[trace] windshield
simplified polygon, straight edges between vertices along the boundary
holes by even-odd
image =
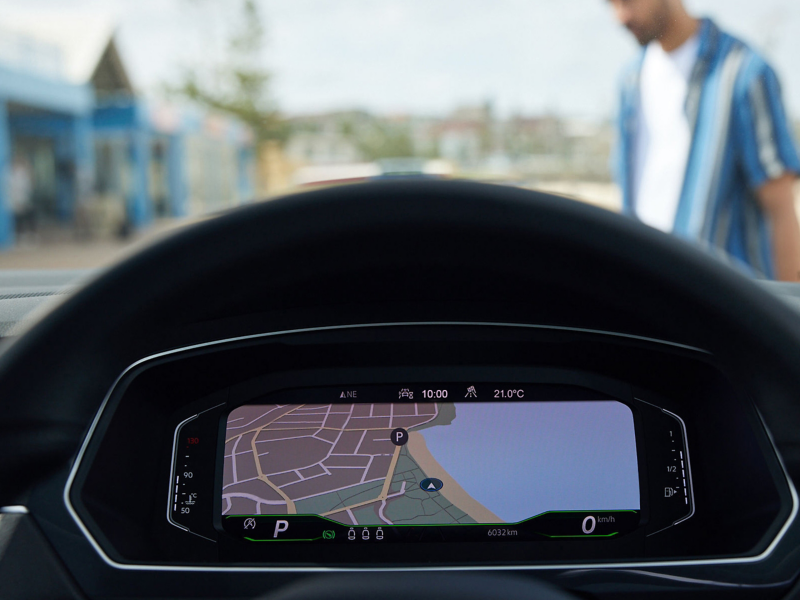
[[[90,269],[107,266],[158,236],[240,205],[325,186],[352,184],[379,179],[460,178],[552,192],[609,210],[686,240],[752,277],[800,281],[800,230],[795,203],[795,176],[800,170],[795,143],[800,127],[800,37],[800,5],[794,0],[497,0],[488,3],[469,0],[205,0],[113,1],[0,0],[0,269]]]

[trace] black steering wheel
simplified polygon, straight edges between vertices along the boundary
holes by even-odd
[[[729,369],[744,375],[754,399],[771,398],[759,406],[791,473],[800,463],[794,440],[800,427],[800,321],[794,311],[747,278],[688,245],[612,213],[558,197],[508,187],[460,182],[394,181],[326,189],[248,206],[189,227],[149,247],[98,276],[6,346],[0,360],[0,505],[25,504],[26,492],[73,459],[104,396],[123,369],[141,357],[172,348],[235,335],[306,327],[378,322],[460,321],[553,324],[665,339],[706,349]]]

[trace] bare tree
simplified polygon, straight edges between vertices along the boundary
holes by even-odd
[[[241,13],[229,36],[226,47],[226,54],[220,62],[206,67],[197,66],[184,69],[182,80],[172,91],[208,107],[236,116],[251,127],[258,141],[286,139],[287,128],[277,109],[270,92],[272,76],[262,60],[265,43],[265,30],[260,12],[255,0],[242,0]]]

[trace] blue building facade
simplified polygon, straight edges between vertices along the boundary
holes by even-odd
[[[159,217],[183,217],[237,204],[252,199],[254,188],[254,158],[253,139],[246,127],[231,118],[208,114],[195,107],[179,109],[148,104],[134,94],[111,36],[101,48],[89,79],[84,84],[61,76],[57,69],[37,70],[29,67],[40,62],[31,57],[8,61],[0,54],[0,250],[14,246],[16,213],[10,185],[15,161],[22,159],[31,172],[34,208],[44,222],[67,228],[78,224],[121,233],[146,227]],[[41,54],[35,43],[21,38],[22,47]]]
[[[89,85],[77,85],[45,78],[38,75],[6,67],[0,64],[0,183],[0,249],[14,244],[14,212],[9,195],[12,164],[16,142],[28,138],[51,146],[56,164],[61,167],[58,173],[56,211],[62,219],[70,219],[78,191],[77,184],[79,177],[91,177],[93,168],[92,115],[95,100],[93,91]]]

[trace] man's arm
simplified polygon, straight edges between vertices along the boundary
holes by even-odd
[[[743,170],[749,186],[754,192],[771,229],[772,274],[777,280],[800,282],[800,233],[794,201],[793,185],[800,172],[800,156],[795,145],[794,134],[783,104],[780,84],[774,70],[757,55],[753,55],[746,71],[748,75],[736,89],[734,95],[734,124]]]
[[[778,280],[796,282],[800,281],[800,225],[795,207],[794,186],[796,178],[794,174],[787,173],[762,185],[756,191],[761,207],[768,216],[772,229],[772,241],[775,270],[775,276]]]

